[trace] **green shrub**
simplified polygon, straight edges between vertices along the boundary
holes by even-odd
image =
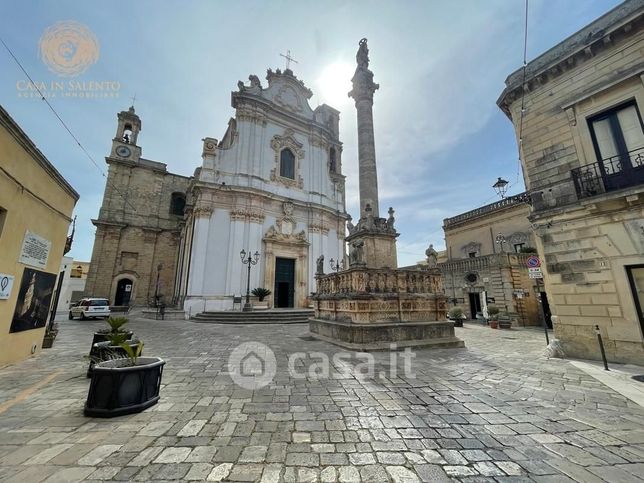
[[[122,328],[128,321],[129,319],[125,317],[111,317],[107,319],[107,323],[111,328],[110,332],[113,333],[126,332]]]
[[[260,302],[264,300],[264,298],[268,296],[272,293],[269,289],[259,287],[254,289],[253,289],[251,293],[255,296],[257,297]]]
[[[463,318],[463,313],[464,313],[462,308],[457,306],[458,307],[453,307],[449,310],[448,314],[451,319],[454,320],[459,320]]]
[[[488,317],[493,320],[497,319],[500,312],[500,308],[495,305],[488,305],[487,311],[488,313]]]

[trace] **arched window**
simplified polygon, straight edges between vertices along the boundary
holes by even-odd
[[[290,149],[286,148],[281,151],[280,156],[280,176],[292,179],[295,179],[295,157],[293,153]]]
[[[329,151],[329,169],[331,173],[335,173],[336,171],[336,151],[334,147],[331,147]]]
[[[123,141],[124,142],[128,144],[131,142],[132,138],[132,126],[129,124],[125,124],[124,128]]]
[[[185,194],[177,192],[171,195],[170,214],[182,216],[184,215],[185,204],[186,202]]]

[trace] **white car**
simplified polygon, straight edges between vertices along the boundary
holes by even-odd
[[[70,309],[68,317],[70,321],[75,317],[80,317],[80,319],[84,320],[88,318],[106,317],[110,317],[110,311],[109,300],[102,298],[84,298],[79,303],[72,307]]]

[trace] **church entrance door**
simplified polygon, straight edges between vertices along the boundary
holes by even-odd
[[[470,307],[471,319],[476,319],[477,312],[481,312],[482,310],[481,302],[479,293],[475,293],[469,292],[469,303]]]
[[[295,279],[295,259],[283,258],[276,257],[275,262],[275,280],[274,293],[275,301],[274,306],[277,308],[292,308],[294,305]]]
[[[130,300],[132,292],[133,284],[132,280],[126,278],[118,281],[116,293],[115,298],[115,306],[125,306],[129,305]]]

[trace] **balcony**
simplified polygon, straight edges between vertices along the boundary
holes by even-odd
[[[571,176],[579,199],[587,198],[614,191],[639,185],[644,183],[644,146],[624,154],[617,155],[600,161],[571,170]]]
[[[514,266],[525,268],[527,259],[534,254],[528,253],[518,253],[506,252],[486,255],[472,258],[450,259],[437,265],[443,274],[451,272],[476,272],[494,268],[498,268]]]

